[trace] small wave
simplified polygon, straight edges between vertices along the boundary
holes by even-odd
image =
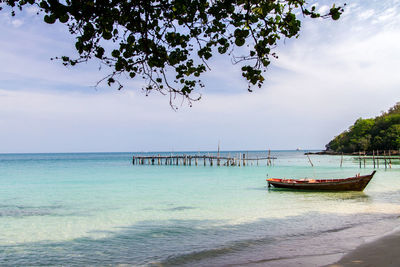
[[[0,217],[16,217],[37,216],[42,216],[51,215],[55,214],[55,210],[59,209],[62,207],[58,205],[52,206],[41,206],[37,207],[31,206],[18,206],[6,205],[2,205],[0,208]]]
[[[180,211],[187,210],[196,209],[195,207],[187,206],[179,206],[177,207],[165,209],[167,211]]]
[[[168,266],[187,265],[191,263],[198,262],[211,258],[214,258],[230,254],[239,252],[247,249],[251,247],[274,242],[275,238],[268,237],[264,237],[264,238],[239,241],[228,244],[225,246],[212,249],[197,251],[190,253],[178,255],[169,256],[165,261],[161,262],[161,266]]]

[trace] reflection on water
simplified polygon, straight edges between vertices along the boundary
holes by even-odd
[[[280,195],[289,194],[300,195],[306,198],[314,199],[323,201],[324,200],[331,200],[333,201],[338,200],[354,200],[362,202],[371,201],[371,197],[363,192],[355,191],[330,192],[328,191],[313,191],[301,190],[301,191],[293,189],[277,188],[268,188],[268,193],[271,194],[282,194]]]

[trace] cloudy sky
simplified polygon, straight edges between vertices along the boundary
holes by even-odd
[[[279,57],[268,70],[264,86],[251,93],[247,92],[247,83],[241,78],[240,71],[227,57],[218,57],[211,62],[212,71],[205,76],[206,87],[202,92],[202,99],[191,107],[178,101],[179,108],[177,112],[171,109],[168,97],[153,92],[148,98],[141,90],[141,82],[130,82],[124,90],[118,91],[105,87],[92,87],[102,76],[97,64],[91,63],[68,69],[58,62],[50,61],[50,57],[72,54],[74,42],[62,25],[45,25],[31,8],[12,18],[5,12],[0,12],[0,109],[0,153],[39,152],[153,151],[190,151],[215,150],[219,140],[223,150],[296,149],[321,149],[336,135],[350,126],[358,117],[373,117],[400,101],[400,0],[383,0],[369,1],[357,0],[349,1],[343,16],[339,21],[325,20],[304,20],[300,38],[283,42],[276,51]],[[332,1],[319,1],[317,8],[323,12]]]

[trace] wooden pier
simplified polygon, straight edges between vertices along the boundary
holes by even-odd
[[[237,155],[233,157],[229,156],[219,156],[219,152],[217,156],[213,155],[187,155],[183,154],[175,155],[148,155],[144,156],[140,155],[134,155],[132,158],[132,165],[171,165],[196,166],[200,165],[207,166],[243,166],[257,164],[258,166],[261,162],[266,161],[266,165],[269,166],[273,165],[276,158],[271,156],[270,151],[266,157],[261,157],[249,158],[245,153]]]
[[[392,161],[397,162],[400,164],[400,155],[392,155],[392,151],[385,151],[381,152],[377,151],[373,151],[372,155],[366,155],[365,151],[364,153],[359,152],[358,159],[359,163],[359,167],[362,168],[362,166],[365,168],[367,164],[367,161],[372,163],[374,169],[376,168],[380,168],[383,164],[385,169],[390,168],[392,168]]]

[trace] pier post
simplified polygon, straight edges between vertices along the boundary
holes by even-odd
[[[204,162],[204,166],[206,166],[206,156],[205,155],[203,156]]]
[[[133,156],[132,160],[132,164],[135,165],[135,156]]]
[[[386,152],[384,149],[384,159],[385,169],[387,169],[387,161],[386,156]]]
[[[366,166],[366,154],[364,151],[364,159],[363,157],[364,165],[364,169]]]
[[[373,150],[373,162],[374,170],[376,166],[375,161],[375,150]]]
[[[340,166],[342,169],[343,159],[343,151],[341,154],[341,159]]]
[[[377,168],[379,168],[379,150],[376,151],[377,155]]]
[[[243,166],[246,166],[246,164],[245,160],[246,156],[244,152],[243,154],[243,158],[242,156],[243,162]]]
[[[313,168],[314,166],[308,154],[307,153],[307,157],[309,161],[309,162]]]

